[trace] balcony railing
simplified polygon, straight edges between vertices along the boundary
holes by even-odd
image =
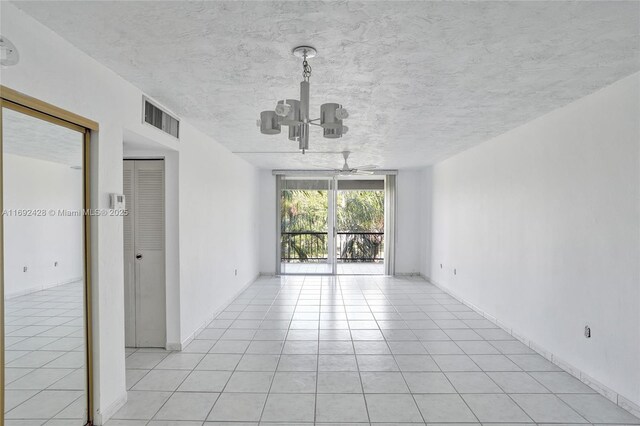
[[[338,232],[336,240],[337,257],[339,262],[382,262],[384,258],[384,232]],[[281,232],[281,258],[283,262],[322,262],[328,259],[328,251],[327,232],[312,232],[302,231],[300,232]]]

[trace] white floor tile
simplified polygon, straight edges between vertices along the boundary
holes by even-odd
[[[251,285],[221,312],[182,352],[126,348],[128,401],[106,426],[185,426],[370,425],[415,425],[444,426],[484,424],[488,426],[579,423],[640,424],[640,420],[603,397],[442,291],[418,278],[362,276],[335,277],[300,275],[279,278],[263,277]],[[77,308],[54,302],[48,316],[32,318],[37,308],[26,302],[14,308],[7,323],[12,345],[7,352],[7,426],[48,423],[52,426],[76,426],[69,422],[83,410],[80,389],[84,384],[81,357],[81,324],[76,324]]]

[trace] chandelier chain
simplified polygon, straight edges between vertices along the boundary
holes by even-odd
[[[303,61],[303,77],[305,81],[309,81],[309,79],[311,75],[312,70],[306,59],[306,55],[305,54],[305,58]]]

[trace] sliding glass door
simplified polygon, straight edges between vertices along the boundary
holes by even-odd
[[[385,274],[385,225],[389,218],[385,218],[385,176],[345,177],[277,176],[279,211],[278,222],[279,244],[277,267],[279,274],[327,274],[366,275]]]
[[[383,178],[377,177],[377,179],[343,179],[337,181],[336,202],[336,246],[337,274],[344,275],[384,275],[384,226],[385,220],[384,207],[385,203],[384,182]]]

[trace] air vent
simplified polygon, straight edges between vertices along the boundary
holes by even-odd
[[[161,109],[154,104],[150,102],[147,98],[143,98],[144,106],[144,122],[151,125],[176,138],[179,138],[179,120],[165,111]]]

